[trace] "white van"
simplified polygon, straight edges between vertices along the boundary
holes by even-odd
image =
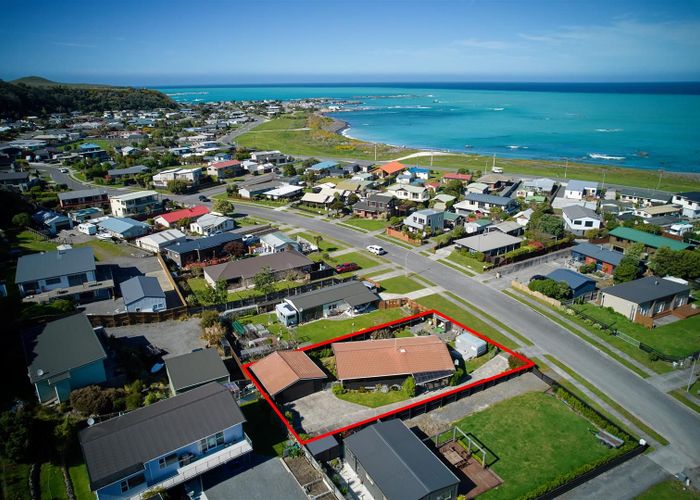
[[[366,247],[368,251],[376,255],[382,255],[386,253],[386,251],[381,246],[377,245],[370,245]]]

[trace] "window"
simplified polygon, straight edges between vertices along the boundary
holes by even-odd
[[[593,221],[585,221],[585,227],[592,227],[593,225]]]
[[[121,482],[120,487],[122,493],[126,492],[126,491],[144,483],[145,481],[145,477],[143,473],[137,475]]]
[[[178,462],[178,459],[177,454],[170,454],[169,456],[163,457],[159,459],[159,467],[160,469],[164,469],[168,467],[177,462]]]
[[[223,432],[220,432],[208,437],[200,440],[199,445],[201,453],[205,453],[210,450],[224,444],[224,436]]]
[[[46,286],[59,284],[61,283],[61,278],[50,278],[46,280]]]

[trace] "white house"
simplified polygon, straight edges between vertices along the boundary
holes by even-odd
[[[144,236],[135,240],[136,246],[145,250],[155,253],[159,253],[166,246],[186,241],[186,235],[176,228],[163,231]]]
[[[598,183],[590,181],[570,180],[565,188],[564,198],[577,200],[581,200],[587,198],[597,198],[598,194]]]
[[[184,181],[191,185],[195,186],[199,184],[202,173],[202,168],[185,169],[187,168],[174,168],[165,170],[164,170],[152,176],[153,187],[165,188],[170,181],[180,180]]]
[[[290,185],[286,184],[270,190],[263,193],[266,198],[274,200],[286,199],[290,199],[300,195],[303,193],[303,187],[299,186]]]
[[[139,191],[121,195],[110,197],[110,204],[112,215],[116,217],[130,217],[136,215],[149,215],[158,211],[161,207],[161,203],[159,198],[159,194],[155,191]]]
[[[441,232],[444,226],[444,212],[431,209],[424,209],[412,213],[404,219],[403,223],[412,231],[425,231],[429,230],[436,233]]]
[[[700,191],[695,192],[685,192],[676,194],[673,196],[672,203],[681,207],[683,216],[690,218],[700,218]]]
[[[577,235],[582,235],[587,231],[594,229],[599,229],[601,226],[601,218],[594,210],[577,205],[572,205],[564,208],[562,211],[563,218],[565,222],[567,230]]]
[[[229,231],[235,228],[235,220],[230,217],[223,216],[212,214],[210,213],[202,216],[194,222],[190,224],[190,231],[206,236],[210,236],[210,235]]]
[[[387,188],[387,193],[399,199],[420,202],[428,201],[430,197],[427,188],[421,186],[407,185],[393,184]]]
[[[511,198],[487,194],[469,193],[464,200],[452,206],[459,215],[467,216],[474,212],[478,212],[484,214],[490,214],[494,208],[499,208],[508,213],[513,213],[518,209],[518,205],[517,201]]]

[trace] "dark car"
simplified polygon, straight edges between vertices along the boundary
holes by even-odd
[[[200,202],[208,202],[210,201],[209,198],[204,195],[200,195],[198,198]]]
[[[355,271],[359,269],[359,267],[356,263],[348,262],[349,263],[344,263],[337,265],[335,269],[337,273],[343,273],[348,272]]]
[[[538,274],[535,274],[537,275],[533,275],[530,279],[530,282],[535,281],[544,280],[548,279],[546,276]]]

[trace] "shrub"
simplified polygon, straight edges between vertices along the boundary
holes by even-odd
[[[560,300],[570,298],[572,294],[570,287],[563,281],[558,282],[551,279],[546,279],[540,280],[531,281],[528,286],[529,289],[543,294],[548,297]]]
[[[515,356],[510,355],[508,358],[508,364],[510,369],[514,369],[524,365],[525,363],[523,360]]]
[[[345,394],[347,391],[340,382],[339,384],[334,384],[332,387],[332,391],[334,395],[336,395]]]
[[[578,272],[582,274],[586,274],[594,272],[596,270],[596,266],[593,262],[589,264],[584,264],[579,267]]]
[[[70,404],[76,410],[86,415],[97,414],[105,414],[113,411],[113,401],[116,391],[112,390],[105,390],[95,384],[72,391],[70,395]]]
[[[450,384],[451,386],[455,386],[459,384],[461,380],[464,375],[464,371],[461,367],[456,369],[454,373],[452,375],[450,380]]]
[[[409,397],[411,397],[415,396],[416,392],[415,380],[412,376],[408,376],[402,385],[403,389]]]
[[[220,316],[217,311],[205,311],[201,313],[200,326],[203,330],[221,322]]]

